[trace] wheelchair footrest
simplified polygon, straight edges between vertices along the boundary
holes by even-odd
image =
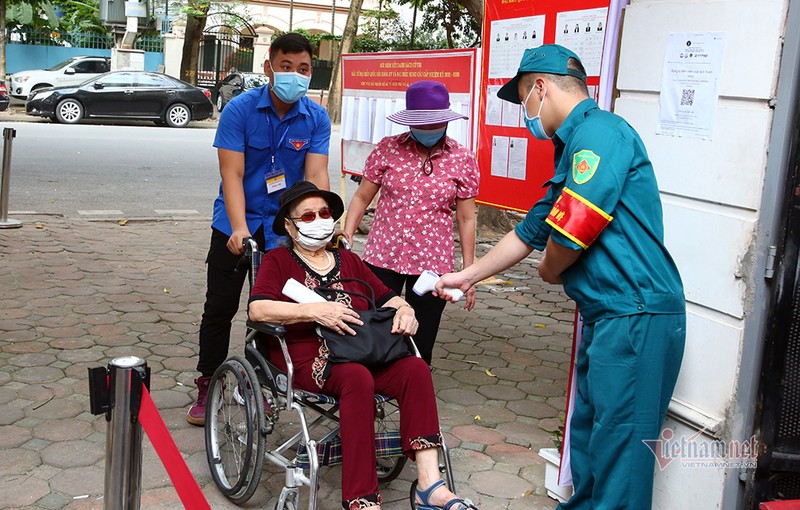
[[[395,457],[403,455],[402,441],[399,431],[388,431],[388,432],[375,433],[376,458],[384,458]],[[330,441],[317,444],[317,452],[320,466],[328,466],[340,464],[342,461],[341,440],[338,435]],[[296,464],[302,469],[306,469],[310,467],[307,448],[305,444],[299,444],[295,460]]]

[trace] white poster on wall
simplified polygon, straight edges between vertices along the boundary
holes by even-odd
[[[499,177],[507,177],[508,175],[509,138],[501,136],[494,136],[492,141],[491,164],[491,175]]]
[[[570,49],[578,55],[588,75],[595,76],[600,74],[604,39],[606,31],[606,25],[608,14],[608,7],[582,10],[558,12],[557,17],[555,42]]]
[[[544,15],[491,21],[491,33],[492,43],[490,47],[489,67],[488,74],[489,78],[509,78],[515,75],[520,63],[523,54],[526,49],[538,47],[543,44],[543,39],[545,19]]]
[[[719,92],[719,88],[725,44],[725,34],[720,32],[694,32],[692,33],[671,33],[668,40],[663,70],[660,98],[660,110],[656,133],[660,135],[665,135],[708,140],[712,138],[714,121]]]

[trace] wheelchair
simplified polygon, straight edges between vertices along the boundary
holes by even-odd
[[[295,510],[300,507],[300,489],[308,486],[308,510],[316,510],[319,467],[341,464],[341,441],[339,436],[338,401],[332,396],[300,390],[293,385],[293,366],[285,339],[286,329],[280,325],[248,321],[244,356],[231,356],[215,371],[209,386],[206,409],[205,442],[207,460],[214,483],[226,497],[237,505],[247,502],[257,490],[265,460],[285,470],[285,482],[275,506],[275,510]],[[399,405],[387,396],[375,394],[376,413],[375,436],[379,483],[388,483],[399,475],[406,463],[399,431]],[[245,253],[242,259],[251,290],[261,261],[261,254],[254,240],[244,239]],[[267,445],[273,437],[283,412],[296,413],[299,430],[279,445]],[[456,492],[449,450],[443,438],[440,452],[440,468],[451,491]],[[286,373],[279,370],[267,359],[267,342],[279,342],[287,367]],[[416,509],[414,494],[417,484],[415,480],[410,491],[411,508]]]

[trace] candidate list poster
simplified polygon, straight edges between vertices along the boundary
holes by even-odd
[[[497,90],[516,74],[522,55],[526,49],[554,43],[563,45],[574,51],[586,65],[590,95],[594,96],[598,87],[604,41],[607,31],[608,0],[486,0],[483,30],[482,78],[481,76],[477,153],[481,174],[481,185],[477,202],[509,210],[526,211],[545,194],[542,186],[553,174],[553,142],[536,140],[526,130],[522,106],[498,99]]]

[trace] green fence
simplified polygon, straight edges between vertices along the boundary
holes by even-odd
[[[164,45],[162,37],[141,37],[137,38],[134,45],[135,49],[143,50],[147,52],[163,52]]]
[[[7,44],[24,44],[44,46],[58,46],[78,48],[97,49],[111,49],[115,43],[112,34],[47,31],[21,30],[7,30],[6,35]]]
[[[57,46],[90,49],[111,49],[114,45],[114,37],[110,34],[70,32],[21,30],[7,30],[7,44],[23,44],[43,46]],[[133,47],[148,52],[163,52],[163,38],[157,37],[138,37]]]

